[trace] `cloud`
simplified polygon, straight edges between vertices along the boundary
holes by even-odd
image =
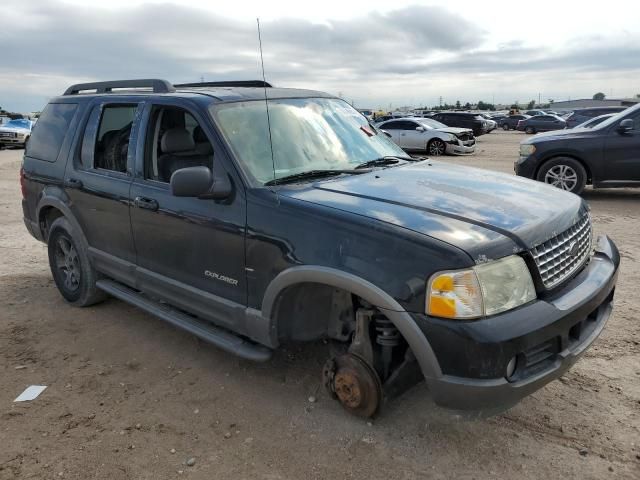
[[[384,13],[370,12],[349,20],[330,20],[319,23],[293,18],[281,18],[262,23],[265,66],[268,80],[279,85],[293,85],[344,93],[365,101],[407,101],[455,88],[460,89],[459,97],[481,95],[483,86],[503,82],[506,74],[545,83],[544,72],[605,72],[609,70],[637,72],[638,37],[625,31],[618,40],[599,36],[577,39],[551,49],[526,45],[517,40],[488,48],[489,33],[456,13],[437,6],[411,6]],[[254,21],[232,20],[201,9],[171,4],[145,4],[116,10],[90,6],[79,7],[54,0],[46,0],[38,3],[21,2],[8,12],[0,33],[3,55],[0,65],[0,106],[14,102],[26,109],[40,108],[47,97],[59,94],[69,84],[78,81],[151,77],[166,78],[175,82],[196,81],[201,77],[223,80],[260,78],[256,25]],[[517,95],[518,86],[510,85]]]

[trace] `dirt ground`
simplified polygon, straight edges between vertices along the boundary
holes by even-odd
[[[588,191],[585,196],[591,205],[597,233],[608,233],[617,243],[623,256],[614,315],[600,338],[571,371],[504,414],[483,420],[461,421],[434,406],[423,384],[387,406],[372,423],[349,416],[320,389],[319,376],[329,348],[322,344],[283,348],[266,364],[249,363],[222,352],[122,302],[114,300],[83,310],[66,305],[52,282],[45,246],[31,238],[23,225],[18,178],[22,150],[0,151],[0,393],[0,478],[113,479],[204,478],[263,479],[403,479],[432,478],[473,479],[640,478],[640,194],[640,190]],[[522,133],[494,132],[480,138],[476,155],[446,161],[511,172]],[[36,401],[19,404],[12,401],[28,384],[49,386]]]

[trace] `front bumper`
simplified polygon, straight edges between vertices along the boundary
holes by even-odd
[[[538,162],[535,156],[531,155],[529,156],[520,156],[514,163],[514,173],[518,176],[535,179],[536,169]]]
[[[26,138],[4,137],[0,137],[0,144],[7,145],[24,145],[26,141]]]
[[[474,322],[447,321],[414,314],[414,319],[429,342],[439,363],[441,374],[435,378],[425,378],[436,404],[458,410],[481,410],[493,412],[511,407],[521,399],[559,377],[569,369],[600,334],[612,311],[612,305],[620,258],[615,244],[606,237],[599,237],[591,262],[573,279],[559,291],[512,311]],[[514,357],[518,360],[515,372],[510,378],[506,378],[507,364]]]
[[[475,152],[475,140],[472,144],[468,144],[471,142],[467,142],[466,146],[463,142],[459,141],[455,143],[446,143],[446,153],[451,155],[460,154],[470,154]]]

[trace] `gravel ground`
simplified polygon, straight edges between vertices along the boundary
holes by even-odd
[[[618,244],[623,257],[613,317],[597,342],[571,371],[504,414],[483,420],[461,421],[434,406],[422,384],[392,403],[372,423],[349,416],[320,389],[319,376],[329,347],[321,344],[283,348],[267,364],[252,364],[221,352],[116,299],[82,310],[64,304],[51,279],[44,245],[31,238],[22,224],[18,175],[22,150],[0,151],[0,372],[0,478],[138,479],[177,478],[257,478],[262,479],[413,478],[533,478],[640,478],[640,336],[638,332],[640,271],[640,190],[587,191],[597,232],[609,234]],[[510,173],[522,133],[494,132],[480,138],[476,155],[445,160]],[[31,383],[49,386],[33,403],[14,404],[13,399]]]

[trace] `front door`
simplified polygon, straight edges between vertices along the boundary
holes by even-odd
[[[202,165],[219,172],[234,173],[222,149],[214,139],[214,133],[205,117],[194,108],[188,110],[168,100],[147,105],[141,134],[145,138],[138,142],[139,159],[131,189],[131,221],[137,256],[138,289],[197,315],[236,330],[233,314],[246,305],[246,280],[244,247],[246,218],[246,204],[242,183],[232,178],[234,193],[229,199],[221,200],[176,197],[172,195],[169,184],[172,173],[178,169]]]
[[[611,180],[621,182],[629,181],[632,182],[640,181],[640,111],[622,118],[624,119],[628,118],[634,120],[634,129],[625,133],[620,133],[617,129],[619,122],[616,122],[609,130],[605,142],[603,158],[603,164],[604,178],[601,180]]]

